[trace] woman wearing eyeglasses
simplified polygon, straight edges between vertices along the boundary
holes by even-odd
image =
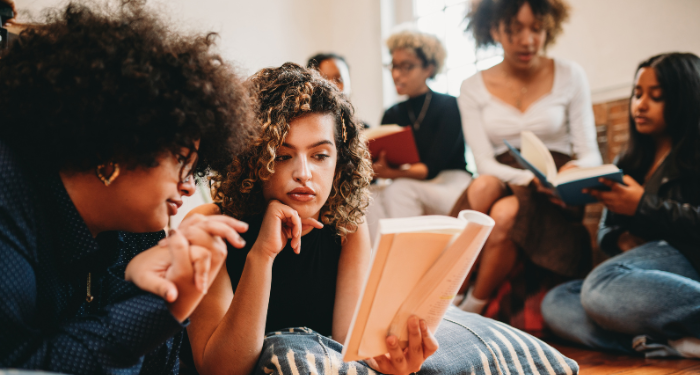
[[[373,164],[375,177],[393,179],[392,183],[385,187],[374,186],[372,193],[374,199],[368,211],[367,217],[371,235],[374,240],[379,219],[390,217],[407,217],[428,214],[448,214],[458,197],[471,181],[471,174],[466,171],[465,144],[456,98],[430,90],[426,80],[434,78],[443,66],[446,53],[441,43],[435,36],[415,31],[402,31],[389,37],[387,44],[393,59],[389,66],[398,94],[408,96],[408,100],[397,104],[387,109],[382,119],[381,124],[395,124],[412,127],[420,159],[419,163],[399,167],[388,165],[382,154]]]

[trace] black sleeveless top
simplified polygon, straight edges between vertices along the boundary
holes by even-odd
[[[269,332],[291,327],[307,327],[327,336],[331,336],[336,289],[336,284],[341,247],[340,237],[332,226],[328,225],[321,229],[314,229],[301,238],[301,251],[299,255],[294,253],[289,242],[277,256],[273,264],[270,296],[265,331]],[[247,241],[244,248],[238,249],[229,245],[226,263],[234,294],[243,271],[247,255],[257,238],[261,228],[263,215],[241,219],[249,224],[248,232],[240,234]]]

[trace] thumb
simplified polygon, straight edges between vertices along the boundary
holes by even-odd
[[[153,273],[148,273],[141,276],[141,282],[137,285],[143,290],[162,297],[167,302],[172,303],[178,298],[178,290],[174,283]]]

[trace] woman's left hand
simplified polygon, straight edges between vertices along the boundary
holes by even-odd
[[[419,371],[426,359],[436,352],[439,346],[437,341],[428,328],[425,321],[415,316],[411,316],[408,321],[408,348],[401,349],[397,337],[393,335],[387,337],[386,341],[389,353],[365,360],[366,363],[375,370],[383,374],[406,375]]]
[[[608,179],[600,178],[599,181],[610,188],[610,191],[605,191],[594,189],[584,189],[583,192],[591,195],[606,206],[611,211],[618,214],[629,216],[633,216],[636,212],[638,206],[644,193],[644,188],[639,184],[630,175],[625,175],[623,178],[624,185]]]

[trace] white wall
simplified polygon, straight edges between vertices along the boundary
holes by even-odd
[[[629,96],[636,66],[642,61],[656,54],[675,51],[690,52],[700,55],[700,1],[696,0],[568,0],[572,7],[572,16],[570,22],[564,25],[564,33],[548,53],[553,56],[571,59],[582,65],[588,75],[594,102],[602,102]]]
[[[318,52],[332,51],[343,55],[350,64],[353,93],[351,98],[360,118],[373,125],[378,123],[383,112],[382,95],[380,3],[376,0],[206,0],[150,0],[164,14],[169,15],[173,22],[180,24],[186,29],[218,32],[221,37],[218,44],[224,57],[237,63],[243,73],[248,75],[264,67],[277,66],[289,61],[305,64],[308,58]],[[17,4],[20,11],[26,11],[37,16],[44,7],[65,4],[60,0],[20,0]]]

